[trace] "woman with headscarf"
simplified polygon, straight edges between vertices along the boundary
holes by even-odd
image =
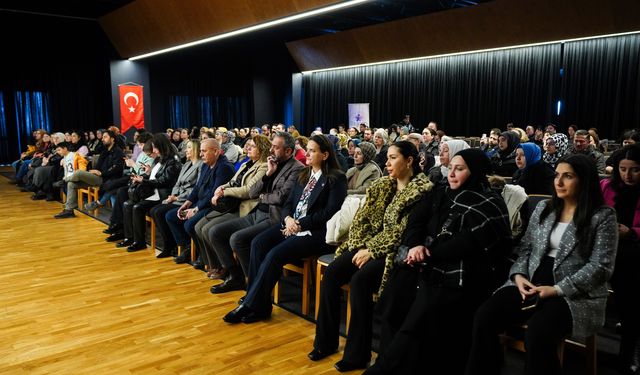
[[[568,149],[568,139],[566,135],[562,133],[556,133],[547,137],[544,143],[544,148],[545,152],[542,158],[543,162],[549,165],[555,170],[559,160],[565,155]]]
[[[354,157],[354,167],[350,168],[346,173],[346,176],[348,184],[348,194],[365,194],[367,188],[376,180],[382,176],[382,172],[375,161],[376,150],[374,145],[368,142],[361,142],[358,147],[355,148]]]
[[[467,149],[459,152],[451,159],[447,186],[439,186],[432,194],[426,195],[413,212],[404,235],[403,244],[408,249],[406,259],[396,259],[396,270],[389,279],[386,290],[379,302],[382,315],[382,329],[379,355],[374,366],[370,367],[364,374],[461,374],[464,370],[471,339],[470,335],[475,309],[488,298],[500,279],[507,277],[494,270],[511,249],[511,235],[507,208],[502,198],[490,189],[487,178],[492,168],[484,152],[478,149]]]
[[[551,195],[553,191],[553,180],[555,176],[555,171],[547,164],[542,161],[540,148],[535,143],[521,143],[516,150],[516,164],[518,169],[513,175],[512,184],[522,186],[528,195],[537,194]]]
[[[498,151],[492,156],[491,161],[492,168],[495,175],[506,177],[511,177],[517,169],[515,162],[515,153],[517,148],[520,143],[520,138],[518,134],[512,131],[506,131],[500,134],[498,145]]]
[[[471,147],[463,140],[450,140],[448,141],[440,142],[440,149],[439,160],[440,164],[433,167],[429,170],[428,176],[431,181],[437,184],[446,184],[446,179],[449,172],[449,161],[460,151]]]

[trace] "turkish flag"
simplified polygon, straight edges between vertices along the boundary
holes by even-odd
[[[134,127],[138,129],[144,128],[143,86],[125,85],[119,85],[120,108],[121,126],[121,133],[125,134],[130,127]]]

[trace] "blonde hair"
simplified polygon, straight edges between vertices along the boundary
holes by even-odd
[[[191,145],[192,153],[192,161],[200,160],[200,141],[196,139],[191,139],[188,144]]]
[[[270,153],[271,143],[271,142],[267,136],[263,135],[256,135],[251,138],[255,145],[258,149],[260,152],[260,161],[265,162]]]

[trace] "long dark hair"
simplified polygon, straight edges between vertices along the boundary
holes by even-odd
[[[314,135],[309,138],[309,141],[314,141],[320,147],[320,152],[325,153],[325,152],[330,153],[328,157],[322,164],[322,173],[327,177],[328,181],[332,181],[342,172],[339,164],[332,144],[325,135]],[[307,181],[311,173],[311,165],[301,171],[298,179],[300,184],[306,184]]]
[[[633,144],[628,146],[627,146],[620,150],[614,152],[614,154],[610,156],[613,160],[613,169],[611,178],[610,183],[611,188],[616,192],[619,192],[624,185],[619,170],[619,165],[621,161],[625,159],[634,161],[640,165],[640,144]]]
[[[590,220],[596,210],[604,205],[604,199],[600,187],[596,163],[592,157],[581,154],[572,154],[564,157],[559,160],[558,165],[562,163],[566,163],[570,165],[574,171],[578,179],[578,186],[579,192],[578,203],[574,215],[573,220],[577,228],[578,240],[584,238],[588,233]],[[554,189],[550,202],[541,213],[539,224],[552,212],[556,212],[556,222],[557,222],[564,207],[564,200],[557,197],[557,193]]]
[[[392,144],[391,147],[396,147],[406,160],[407,159],[412,156],[412,165],[413,177],[422,172],[419,164],[420,160],[418,151],[415,145],[408,141],[397,141]]]
[[[160,153],[159,158],[162,162],[168,160],[177,156],[175,148],[166,136],[165,133],[155,133],[153,136],[153,146],[158,149]]]

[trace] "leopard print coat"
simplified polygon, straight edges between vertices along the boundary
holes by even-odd
[[[385,267],[380,287],[378,294],[382,293],[387,280],[394,265],[393,260],[412,210],[421,199],[423,195],[434,186],[424,174],[420,173],[412,179],[402,191],[396,192],[397,184],[396,180],[389,177],[383,177],[377,180],[367,189],[365,205],[357,212],[349,231],[348,240],[339,246],[336,252],[336,256],[346,251],[355,251],[365,248],[370,251],[372,258],[377,259],[385,258]]]

